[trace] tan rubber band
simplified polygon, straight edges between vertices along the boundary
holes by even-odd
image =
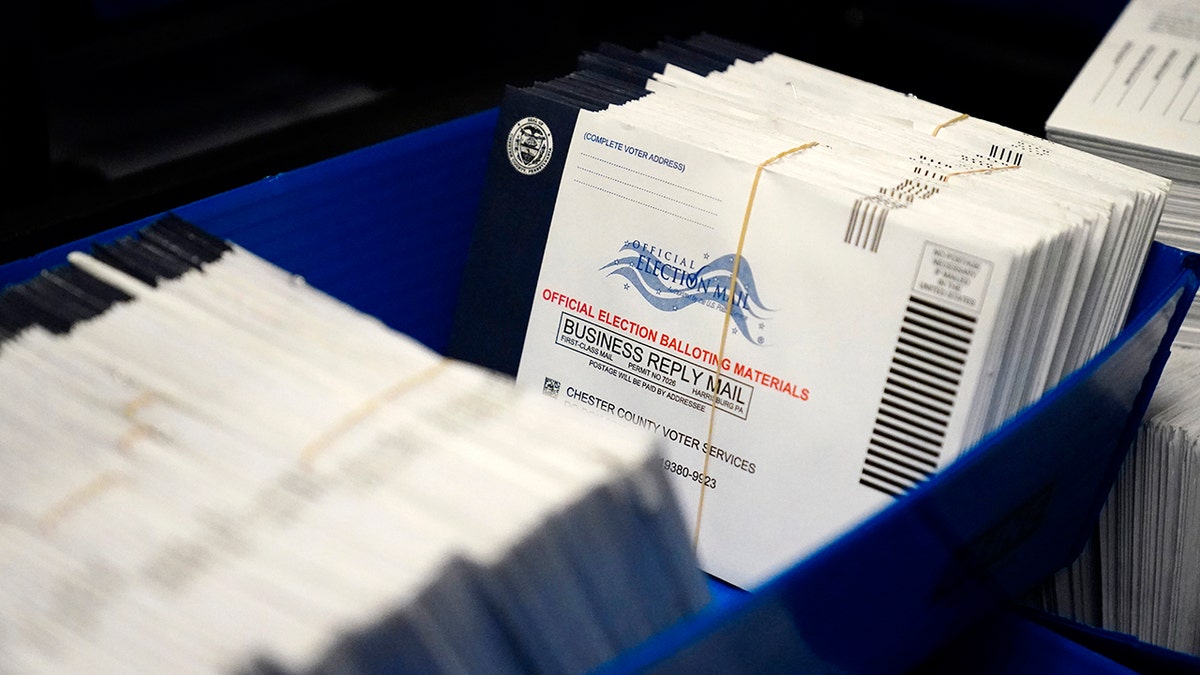
[[[434,378],[450,365],[451,359],[444,358],[434,365],[407,378],[371,397],[345,416],[337,423],[303,448],[300,455],[300,463],[307,468],[311,468],[317,456],[323,451],[339,436],[360,423],[384,404],[409,390]]]
[[[123,415],[129,419],[133,419],[139,409],[161,399],[155,392],[149,391],[144,391],[127,403],[123,410]]]
[[[60,521],[92,499],[109,490],[127,483],[129,479],[125,475],[114,472],[105,472],[67,495],[52,505],[38,518],[37,523],[41,530],[46,531],[53,529]]]
[[[969,115],[964,113],[957,116],[945,122],[938,124],[933,130],[931,135],[936,137],[940,130],[958,122],[968,119]]]
[[[726,344],[742,254],[749,221],[760,177],[765,167],[790,155],[818,145],[816,141],[786,150],[764,161],[757,166],[750,190],[744,214],[730,279],[729,294],[724,316],[722,332],[717,353],[716,376],[714,383],[714,394],[720,390],[723,356]],[[698,547],[701,522],[706,491],[710,457],[708,450],[712,445],[717,407],[715,400],[710,405],[709,419],[696,519],[693,535],[693,551]]]
[[[116,440],[116,448],[119,454],[128,456],[132,454],[133,448],[140,440],[151,437],[151,432],[150,428],[135,421],[133,425],[120,437]]]
[[[942,182],[946,182],[949,177],[959,175],[981,173],[990,173],[992,172],[1020,168],[1019,165],[1006,165],[1002,166],[967,170],[947,173],[941,178]]]
[[[158,394],[152,391],[144,391],[129,401],[123,409],[123,415],[131,424],[130,428],[116,441],[116,450],[125,456],[131,454],[133,446],[141,439],[151,436],[151,428],[136,419],[137,414],[141,409],[163,400]]]

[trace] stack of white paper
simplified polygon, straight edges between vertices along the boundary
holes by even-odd
[[[1120,326],[1170,185],[1165,179],[800,62],[705,35],[635,53],[608,46],[583,57],[572,75],[509,92],[501,111],[509,166],[494,166],[489,190],[512,209],[486,211],[480,228],[495,233],[537,231],[526,221],[545,211],[515,207],[540,201],[553,206],[517,378],[524,388],[560,392],[560,400],[648,428],[667,440],[668,469],[706,571],[744,588],[757,585],[916,486],[1101,348]],[[562,174],[549,185],[538,174],[548,166]]]
[[[708,594],[665,479],[657,441],[640,430],[575,414],[548,414],[543,396],[518,393],[506,377],[442,357],[236,246],[209,236],[176,219],[166,219],[127,239],[101,246],[0,295],[0,475],[0,662],[5,672],[201,672],[265,670],[271,672],[584,672],[703,606]]]
[[[1173,183],[1156,237],[1163,243],[1187,250],[1200,252],[1200,4],[1175,0],[1134,0],[1127,5],[1046,121],[1046,137],[1172,179]],[[1175,343],[1200,348],[1200,307],[1194,306]]]
[[[1177,651],[1200,655],[1200,567],[1196,563],[1196,553],[1200,548],[1200,386],[1200,350],[1176,350],[1168,360],[1142,426],[1101,515],[1098,532],[1081,564],[1058,578],[1058,585],[1040,602],[1057,613],[1100,627],[1133,635],[1141,640]]]

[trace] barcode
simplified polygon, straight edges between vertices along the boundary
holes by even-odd
[[[844,242],[860,248],[876,252],[879,246],[887,216],[890,208],[868,197],[856,199],[850,215],[844,238]]]
[[[919,165],[912,171],[917,178],[909,177],[891,187],[881,187],[877,194],[856,199],[849,218],[844,237],[845,243],[873,252],[877,252],[882,238],[886,220],[890,210],[907,208],[917,199],[927,199],[938,192],[938,188],[923,180],[931,177],[935,180],[944,180],[944,175]]]
[[[989,158],[996,160],[1005,165],[1012,166],[1020,166],[1024,153],[1016,151],[1010,148],[1005,148],[992,144],[989,154]]]
[[[926,480],[936,471],[952,409],[956,399],[967,354],[975,326],[975,318],[912,295],[906,309],[868,446],[859,483],[893,496],[899,496]]]

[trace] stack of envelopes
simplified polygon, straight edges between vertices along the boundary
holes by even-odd
[[[579,672],[595,667],[706,604],[709,594],[668,489],[655,439],[635,429],[574,414],[548,414],[543,396],[515,394],[510,378],[442,357],[238,246],[170,216],[127,237],[94,248],[0,294],[0,444],[5,488],[0,493],[0,662],[12,672]]]
[[[450,354],[517,374],[518,386],[649,430],[667,441],[665,465],[706,571],[739,587],[755,587],[912,489],[1098,351],[1120,328],[1170,184],[1163,178],[790,58],[705,34],[636,51],[608,44],[580,56],[575,73],[505,91],[475,240],[467,265]]]
[[[1172,179],[1173,183],[1156,236],[1160,242],[1185,250],[1200,252],[1200,33],[1200,5],[1166,0],[1134,0],[1128,4],[1082,68],[1045,123],[1047,138]],[[1175,342],[1188,347],[1200,347],[1200,309],[1194,306]]]
[[[1167,362],[1128,458],[1100,515],[1097,531],[1079,561],[1059,574],[1042,591],[1036,602],[1054,613],[1097,627],[1132,635],[1145,642],[1200,657],[1200,567],[1195,563],[1200,544],[1200,383],[1200,349],[1176,349]]]

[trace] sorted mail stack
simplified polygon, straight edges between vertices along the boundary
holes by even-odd
[[[169,216],[130,236],[83,252],[0,295],[0,416],[3,488],[0,492],[0,670],[7,672],[581,672],[593,668],[703,606],[709,596],[667,485],[657,442],[647,433],[577,414],[548,414],[544,396],[515,393],[510,378],[440,356],[238,246]]]
[[[1057,575],[1031,602],[1056,614],[1100,628],[1127,634],[1151,644],[1200,657],[1200,565],[1196,565],[1200,544],[1200,386],[1200,349],[1175,349],[1167,361],[1134,443],[1101,513],[1096,532],[1080,560]]]
[[[1200,4],[1170,0],[1134,0],[1126,6],[1046,121],[1046,137],[1172,179],[1173,183],[1156,237],[1164,244],[1200,253]],[[1200,348],[1200,307],[1194,306],[1175,343],[1183,346]]]
[[[508,89],[502,104],[480,219],[467,267],[450,354],[516,374],[518,385],[649,430],[667,440],[666,466],[705,571],[738,586],[752,589],[914,488],[1101,349],[1120,328],[1170,184],[1162,178],[786,57],[706,34],[637,51],[609,44],[580,56],[577,71],[554,80]]]
[[[1200,657],[1200,565],[1196,564],[1200,543],[1200,385],[1200,350],[1176,350],[1168,361],[1127,462],[1102,513],[1096,555],[1099,569],[1100,593],[1076,598],[1080,616],[1098,616],[1097,626],[1130,634],[1144,641]],[[1087,606],[1099,599],[1100,607]]]

